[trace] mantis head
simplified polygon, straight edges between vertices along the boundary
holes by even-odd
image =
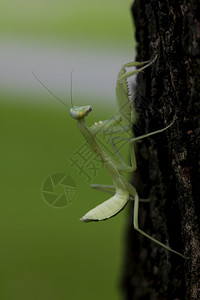
[[[88,106],[84,106],[78,107],[79,106],[74,106],[70,108],[70,114],[72,118],[78,120],[83,118],[87,116],[92,110],[91,106],[87,105]]]
[[[91,106],[87,105],[86,106],[82,106],[78,107],[79,106],[73,106],[72,101],[72,76],[73,70],[71,73],[71,103],[70,114],[73,119],[78,120],[82,119],[88,115],[92,110]],[[56,99],[64,105],[68,107],[69,107],[66,103],[59,98],[53,93],[51,91],[35,74],[32,70],[32,73],[34,76],[40,83],[44,88],[48,90],[49,93],[53,95]]]

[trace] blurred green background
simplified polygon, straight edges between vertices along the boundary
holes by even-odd
[[[0,80],[1,122],[1,154],[0,158],[1,172],[1,223],[0,227],[1,245],[1,278],[0,299],[4,300],[85,299],[121,299],[120,288],[120,272],[123,267],[123,258],[127,217],[127,209],[108,221],[84,224],[79,220],[87,211],[108,198],[106,194],[91,190],[85,176],[78,174],[78,170],[70,165],[69,157],[74,157],[76,151],[84,142],[74,121],[70,118],[68,110],[55,99],[36,81],[31,73],[32,69],[50,89],[69,104],[70,82],[70,72],[75,67],[73,86],[73,100],[76,105],[91,104],[94,109],[88,118],[88,124],[110,117],[115,114],[116,109],[114,89],[117,75],[121,65],[129,60],[133,60],[134,43],[133,38],[134,34],[130,10],[131,0],[77,1],[23,1],[11,1],[1,0],[0,30],[1,42]],[[41,187],[46,177],[57,172],[64,172],[73,178],[77,186],[77,195],[74,201],[63,208],[54,208],[44,201],[41,194]],[[90,173],[93,183],[111,183],[105,171],[101,170],[95,175]]]

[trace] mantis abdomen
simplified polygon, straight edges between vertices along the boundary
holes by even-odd
[[[126,191],[124,191],[116,189],[116,191],[115,195],[106,201],[99,205],[94,208],[85,214],[80,220],[87,222],[94,221],[98,221],[105,220],[112,217],[121,211],[127,203],[129,199],[129,193]]]

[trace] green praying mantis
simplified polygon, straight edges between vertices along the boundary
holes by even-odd
[[[91,185],[92,188],[111,193],[113,196],[88,212],[80,219],[85,222],[98,221],[109,219],[119,213],[126,205],[129,200],[134,200],[134,209],[133,222],[134,228],[143,235],[168,250],[186,259],[186,257],[163,243],[152,237],[139,228],[138,218],[139,204],[140,199],[134,186],[129,183],[127,179],[122,176],[122,173],[131,173],[135,171],[137,167],[134,147],[134,143],[139,140],[146,138],[152,135],[160,133],[168,129],[172,125],[174,121],[166,127],[162,129],[137,137],[125,138],[129,140],[131,164],[127,165],[121,156],[115,144],[115,140],[119,140],[124,139],[124,137],[114,136],[126,132],[132,132],[132,125],[136,118],[136,115],[129,100],[127,78],[142,71],[154,62],[154,60],[150,62],[130,62],[123,65],[120,70],[118,75],[116,87],[116,96],[118,109],[118,113],[114,118],[107,120],[98,122],[89,127],[86,124],[85,119],[92,110],[91,105],[81,106],[72,106],[70,109],[70,116],[77,121],[77,127],[92,150],[96,154],[98,159],[102,162],[105,169],[113,181],[113,185],[101,185],[95,184]],[[119,160],[119,164],[103,150],[98,143],[95,136],[102,133],[111,136],[111,144]],[[64,104],[66,104],[58,98],[33,74],[48,91]],[[130,67],[140,67],[127,73],[125,70]],[[123,126],[119,125],[123,122]]]

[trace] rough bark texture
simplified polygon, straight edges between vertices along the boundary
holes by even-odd
[[[132,9],[136,29],[137,51],[137,61],[151,60],[156,57],[156,61],[137,78],[137,96],[135,101],[139,119],[134,129],[136,136],[165,127],[175,118],[175,124],[164,132],[143,141],[137,145],[137,153],[138,169],[134,182],[141,198],[151,198],[150,204],[140,203],[140,227],[152,236],[189,257],[187,261],[175,254],[171,253],[142,236],[133,229],[132,222],[132,211],[130,215],[130,223],[127,236],[127,244],[125,268],[122,284],[124,299],[134,299],[165,300],[200,299],[200,143],[200,132],[199,128],[200,112],[200,1],[140,0],[135,0]]]

